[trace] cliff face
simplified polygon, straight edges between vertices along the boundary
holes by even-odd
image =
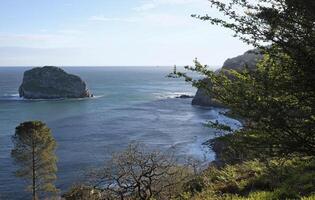
[[[197,91],[197,92],[192,101],[192,105],[205,106],[205,107],[210,106],[220,107],[222,106],[219,102],[212,98],[208,91],[204,88],[199,88]],[[202,80],[204,85],[208,86],[206,87],[211,87],[211,82],[208,78]]]
[[[222,71],[232,69],[238,71],[242,71],[247,66],[249,70],[254,70],[256,69],[256,65],[263,57],[259,52],[259,51],[255,49],[256,50],[250,50],[246,52],[242,55],[232,58],[228,59],[224,62],[223,67],[219,70],[217,71]],[[207,93],[205,89],[203,88],[198,88],[197,92],[192,102],[193,105],[206,106],[210,107],[211,106],[220,106],[220,104],[214,100],[212,99],[211,94]],[[211,87],[211,80],[207,79],[202,80],[206,81],[208,86]]]
[[[255,70],[256,68],[256,64],[263,58],[263,54],[262,56],[257,49],[253,49],[255,50],[250,50],[246,52],[242,55],[232,58],[226,60],[223,65],[222,70],[227,69],[232,69],[237,71],[241,71],[247,66],[249,70]]]
[[[71,98],[79,98],[90,97],[91,95],[88,90],[85,82],[79,77],[75,75],[69,74],[60,68],[56,67],[49,66],[41,67],[30,69],[24,73],[23,81],[19,89],[19,96],[28,99],[48,99]]]
[[[192,105],[206,106],[211,105],[213,104],[211,96],[207,91],[206,89],[202,87],[203,88],[198,88],[197,92],[192,101]],[[202,82],[208,86],[206,87],[211,87],[211,83],[209,79],[205,78],[207,79],[203,79]]]

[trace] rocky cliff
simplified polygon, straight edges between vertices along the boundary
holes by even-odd
[[[205,106],[205,107],[210,106],[220,107],[222,106],[219,102],[212,98],[211,94],[203,87],[197,90],[196,94],[193,99],[192,101],[192,105]],[[202,80],[203,84],[207,86],[207,87],[211,87],[211,82],[208,78]]]
[[[263,56],[259,53],[259,51],[255,49],[256,50],[250,50],[246,52],[242,55],[232,58],[228,59],[224,62],[223,67],[219,70],[217,71],[222,71],[232,69],[237,71],[241,71],[247,66],[249,70],[255,70],[257,64],[259,60],[261,60]],[[211,97],[211,94],[207,93],[205,89],[203,88],[198,88],[197,92],[192,102],[193,105],[206,106],[220,106],[220,104]],[[207,87],[211,87],[211,82],[208,78],[203,80],[209,86]]]
[[[227,69],[227,70],[232,69],[237,71],[241,71],[247,66],[249,70],[254,70],[256,69],[256,65],[260,59],[261,60],[263,58],[263,54],[262,56],[257,49],[253,49],[255,50],[250,50],[246,52],[242,55],[232,58],[226,60],[223,65],[222,68],[222,70]]]
[[[78,98],[91,97],[91,95],[87,88],[86,83],[78,76],[66,73],[63,69],[57,67],[50,66],[38,67],[24,72],[23,81],[19,89],[19,96],[28,99],[49,99],[72,98]]]

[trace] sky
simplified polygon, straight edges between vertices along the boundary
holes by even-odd
[[[208,0],[52,0],[0,0],[0,66],[42,66],[46,65],[67,66],[155,66],[190,65],[196,57],[201,63],[213,66],[221,66],[225,59],[238,55],[251,48],[237,39],[232,37],[233,33],[225,29],[191,17],[191,14],[220,16],[220,13],[210,6]]]

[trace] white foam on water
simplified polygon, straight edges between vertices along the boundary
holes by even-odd
[[[74,101],[89,100],[98,99],[103,97],[106,95],[96,95],[92,97],[88,98],[66,98],[48,99],[26,99],[22,97],[19,96],[19,94],[7,94],[7,93],[2,96],[0,96],[0,100],[5,101],[64,101]]]
[[[209,121],[213,122],[217,122],[221,124],[229,126],[233,131],[234,131],[238,130],[242,128],[242,123],[239,121],[238,120],[227,117],[225,114],[228,110],[226,109],[212,109],[209,113],[213,118],[213,119]]]
[[[94,95],[94,96],[90,98],[95,99],[101,98],[107,96],[105,95]]]
[[[19,97],[19,94],[17,93],[13,94],[9,94],[7,93],[5,94],[4,95],[4,96],[9,97]]]
[[[156,96],[159,99],[164,99],[177,98],[183,95],[191,96],[195,95],[193,93],[181,92],[164,92],[160,93],[153,93],[155,97]]]
[[[4,100],[9,101],[7,100],[11,101],[9,100],[16,101],[20,101],[25,99],[21,97],[20,98],[19,94],[9,94],[7,93],[2,96],[0,96],[0,100]]]

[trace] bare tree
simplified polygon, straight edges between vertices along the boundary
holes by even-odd
[[[183,183],[189,178],[192,173],[187,167],[177,165],[173,153],[150,150],[138,144],[131,144],[126,150],[120,153],[114,154],[112,159],[107,163],[105,167],[100,170],[97,170],[90,174],[91,182],[95,189],[101,191],[102,197],[101,199],[121,199],[119,200],[133,199],[148,200],[153,198],[156,199],[170,199],[178,195]]]

